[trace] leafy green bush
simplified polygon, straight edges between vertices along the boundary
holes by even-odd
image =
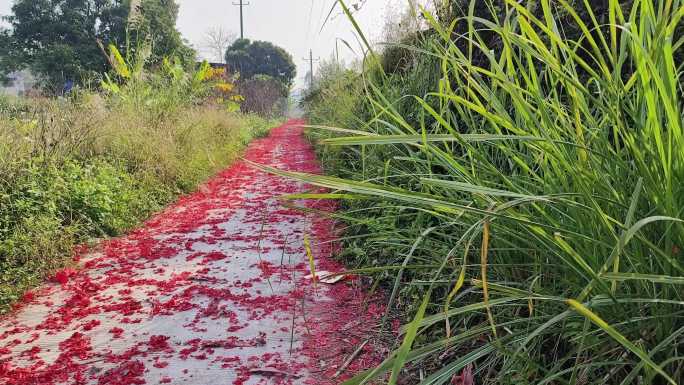
[[[66,225],[57,216],[47,213],[42,213],[23,218],[18,222],[13,224],[12,229],[3,229],[0,245],[0,308],[4,312],[19,298],[25,290],[40,283],[44,278],[46,273],[67,265],[71,262],[72,250],[74,245],[78,240],[77,234],[81,230],[76,224]],[[3,206],[3,215],[7,209]]]
[[[101,86],[110,96],[109,103],[115,107],[138,111],[147,115],[161,119],[172,114],[181,108],[194,104],[200,104],[205,102],[217,80],[211,79],[212,69],[206,60],[188,70],[181,59],[177,57],[164,58],[156,71],[149,71],[146,66],[151,58],[153,50],[149,42],[142,42],[134,49],[130,46],[126,48],[125,57],[113,43],[108,46],[110,64],[112,68],[111,72],[104,75]],[[101,46],[103,53],[105,48]]]
[[[439,61],[440,79],[426,92],[406,93],[391,74],[371,74],[378,70],[371,53],[362,85],[366,98],[356,110],[364,124],[344,127],[357,136],[345,137],[320,131],[338,173],[348,179],[284,173],[324,187],[358,195],[347,203],[351,231],[346,242],[350,261],[387,281],[390,294],[388,311],[398,303],[411,311],[411,320],[401,330],[402,342],[378,370],[358,376],[348,384],[358,384],[390,371],[389,383],[447,384],[466,367],[473,364],[477,383],[516,384],[673,384],[683,382],[684,315],[682,245],[684,241],[683,209],[684,147],[679,53],[684,6],[678,1],[606,2],[597,16],[590,3],[504,1],[475,2],[440,22],[429,11],[423,14],[436,37],[413,49]],[[339,121],[321,121],[312,113],[315,124],[339,125]],[[400,79],[418,78],[422,74],[408,73]],[[413,99],[413,111],[403,100]]]
[[[214,106],[197,106],[189,102],[178,102],[173,109],[162,114],[153,114],[155,110],[120,102],[117,95],[105,100],[101,95],[84,93],[67,100],[38,100],[10,102],[0,110],[0,311],[5,311],[27,288],[37,284],[55,269],[70,264],[73,246],[91,239],[121,234],[162,208],[179,194],[188,192],[236,158],[252,137],[264,135],[274,123],[255,116],[235,114]]]
[[[26,287],[39,283],[45,274],[70,262],[73,246],[78,242],[100,237],[117,235],[133,226],[172,198],[174,193],[172,189],[156,181],[157,186],[141,183],[123,168],[97,159],[84,163],[69,159],[59,162],[44,161],[28,158],[26,162],[18,164],[12,180],[0,182],[0,261],[2,274],[0,278],[0,308],[4,309],[16,299]]]

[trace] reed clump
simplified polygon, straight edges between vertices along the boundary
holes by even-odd
[[[383,68],[379,57],[370,46],[363,72],[326,83],[306,101],[312,124],[347,129],[311,128],[311,135],[321,142],[323,160],[338,177],[287,174],[344,193],[348,227],[343,257],[359,271],[383,280],[391,294],[388,311],[400,306],[407,314],[397,347],[382,366],[354,378],[348,384],[368,383],[386,373],[389,383],[447,384],[472,364],[477,384],[674,384],[684,382],[684,260],[681,249],[684,242],[684,150],[681,82],[684,4],[677,0],[607,1],[595,8],[592,2],[488,0],[444,2],[444,8],[416,11],[426,23],[410,44],[399,44],[402,53],[412,55],[411,66],[392,73]],[[360,89],[364,96],[350,107],[331,110],[320,106]]]

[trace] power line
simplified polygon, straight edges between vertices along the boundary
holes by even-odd
[[[326,6],[326,0],[320,0],[321,7],[320,12],[318,19],[313,19],[314,11],[314,0],[311,0],[311,3],[309,13],[309,20],[307,32],[306,37],[307,45],[312,46],[316,46],[320,37],[320,31],[316,31],[319,22],[322,16]],[[311,74],[310,85],[313,81],[313,69],[311,65],[310,74]],[[312,62],[313,64],[312,55],[310,51],[310,59],[303,58],[303,60]],[[312,35],[316,34],[315,35],[314,39],[312,39]],[[315,39],[317,41],[312,41]]]
[[[239,2],[237,3],[233,2],[234,7],[235,6],[239,6],[240,8],[240,33],[241,39],[244,39],[244,26],[243,11],[243,7],[251,4],[248,2],[244,2],[243,0],[239,0]]]
[[[318,33],[320,36],[320,33],[322,30],[324,26],[321,22],[325,14],[325,11],[327,3],[324,1],[322,1],[321,4],[321,8],[319,13],[318,22],[319,23],[321,23],[320,27],[321,27]],[[318,24],[317,27],[318,29]]]
[[[320,57],[316,59],[313,58],[313,53],[311,48],[310,50],[310,54],[308,60],[307,58],[303,58],[303,60],[308,61],[310,65],[310,89],[313,89],[314,74],[313,67],[313,63],[320,60]]]
[[[314,2],[314,0],[311,0],[311,4],[309,14],[309,20],[308,27],[306,35],[307,41],[307,45],[309,45],[311,41],[311,29],[312,25]]]

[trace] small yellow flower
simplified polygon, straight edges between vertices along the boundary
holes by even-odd
[[[215,87],[217,90],[223,93],[229,93],[235,88],[234,84],[222,82],[217,84],[216,83]]]

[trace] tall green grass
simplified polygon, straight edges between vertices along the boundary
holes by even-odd
[[[272,171],[335,190],[358,194],[343,217],[350,222],[347,253],[361,270],[390,280],[390,311],[399,304],[412,311],[397,347],[380,367],[356,377],[347,384],[362,384],[386,374],[390,383],[448,384],[463,369],[473,363],[477,384],[674,384],[684,382],[684,223],[684,147],[679,53],[684,39],[678,32],[684,8],[679,0],[606,1],[602,18],[595,16],[591,2],[488,0],[489,15],[475,14],[476,2],[446,22],[423,10],[433,38],[409,49],[440,61],[440,82],[428,93],[395,97],[387,93],[393,75],[380,73],[372,52],[363,76],[365,123],[350,127],[353,137],[316,129],[328,148],[344,147],[326,154],[337,158],[336,171],[346,179]],[[399,102],[412,97],[418,107],[411,120]],[[578,34],[568,37],[560,20],[569,21]]]

